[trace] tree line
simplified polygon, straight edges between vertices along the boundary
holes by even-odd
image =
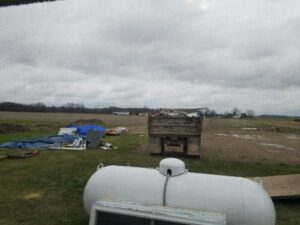
[[[57,1],[55,0],[0,0],[0,7],[2,7],[14,5],[28,4],[40,2],[51,1]]]
[[[112,106],[101,108],[97,107],[91,108],[87,107],[83,104],[72,103],[68,103],[60,106],[48,106],[43,103],[25,104],[10,102],[1,102],[0,105],[0,111],[24,112],[56,112],[79,113],[92,113],[111,114],[114,112],[129,112],[130,114],[149,113],[155,112],[159,110],[155,109],[153,109],[146,107],[147,106],[141,108],[137,107],[125,108],[120,107]]]
[[[43,103],[26,104],[11,102],[0,102],[0,111],[23,112],[55,112],[78,113],[111,114],[114,112],[128,112],[132,115],[137,115],[143,113],[143,114],[148,113],[154,113],[159,112],[159,109],[150,108],[146,106],[142,107],[120,107],[112,106],[100,108],[101,107],[87,107],[83,104],[73,103],[67,103],[60,106],[48,106]],[[235,117],[236,118],[254,118],[255,114],[253,110],[250,109],[245,112],[241,112],[236,106],[230,112],[226,112],[219,115],[215,110],[205,107],[201,109],[201,114],[206,117],[214,117],[231,118]]]

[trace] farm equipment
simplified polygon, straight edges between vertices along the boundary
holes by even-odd
[[[183,156],[200,157],[201,136],[202,126],[202,116],[200,110],[190,109],[178,109],[174,110],[168,109],[163,109],[157,114],[152,114],[148,116],[148,149],[152,155],[172,155]]]

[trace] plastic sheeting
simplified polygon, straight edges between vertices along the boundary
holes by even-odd
[[[68,126],[67,127],[67,128],[71,128],[72,127],[77,128],[77,130],[80,136],[86,136],[86,134],[90,131],[98,131],[102,133],[103,135],[105,132],[106,128],[98,125],[70,125]]]
[[[1,149],[2,148],[21,148],[40,149],[47,149],[50,147],[57,147],[65,144],[69,144],[73,143],[76,138],[76,136],[68,135],[55,135],[53,136],[37,138],[36,138],[25,140],[13,141],[7,142],[0,144]]]
[[[63,127],[65,128],[60,128],[59,133],[58,131],[58,135],[66,135],[64,134],[69,135],[77,135],[77,128],[75,127],[67,127],[69,128]]]

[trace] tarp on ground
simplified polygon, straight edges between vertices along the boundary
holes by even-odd
[[[11,141],[0,144],[0,148],[21,148],[40,149],[47,149],[50,147],[57,147],[66,144],[71,144],[77,138],[76,136],[68,135],[56,135],[52,136],[38,138],[34,138],[26,140]]]
[[[77,128],[77,130],[80,136],[86,136],[86,134],[90,131],[98,131],[102,133],[103,135],[105,132],[106,128],[98,125],[69,125],[65,127],[71,128],[69,127],[73,127]]]

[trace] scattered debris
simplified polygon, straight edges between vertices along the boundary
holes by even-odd
[[[290,151],[294,151],[295,149],[294,148],[290,148],[279,144],[267,143],[260,143],[260,145],[273,147],[281,149],[289,150]]]
[[[201,115],[201,109],[168,109],[161,109],[159,113],[160,114],[154,114],[151,116],[155,116],[172,117],[200,117]]]
[[[72,144],[57,146],[49,147],[49,149],[54,150],[63,150],[80,151],[85,151],[86,149],[86,142],[83,137],[77,137],[73,142]]]
[[[18,151],[10,153],[7,153],[7,158],[10,159],[23,159],[30,158],[35,156],[40,152],[37,150],[21,150],[23,151]]]
[[[57,135],[47,137],[37,138],[27,139],[29,140],[12,141],[0,144],[0,148],[20,148],[41,149],[58,150],[81,151],[86,151],[87,147],[92,148],[100,148],[105,150],[118,149],[110,143],[100,142],[101,138],[104,137],[105,132],[106,128],[96,125],[71,125],[62,128],[61,127]],[[4,159],[8,157],[30,157],[34,154],[36,154],[37,150],[32,151],[23,151],[15,153],[10,153],[1,157],[0,155],[0,160]],[[129,129],[125,127],[119,127],[108,130],[111,135],[119,135],[128,133]]]
[[[101,147],[100,148],[104,150],[108,150],[117,149],[117,147],[114,147],[111,143],[101,142],[100,145]]]
[[[77,128],[77,131],[80,136],[86,136],[89,131],[98,131],[102,133],[104,136],[106,129],[107,128],[97,125],[69,125],[65,127],[70,128]]]
[[[107,129],[105,132],[106,135],[117,135],[128,134],[130,130],[128,128],[124,127],[116,127],[118,128]]]
[[[78,135],[77,128],[75,127],[63,127],[65,128],[60,128],[59,133],[58,131],[58,135]]]
[[[12,141],[0,144],[1,149],[2,148],[14,148],[41,149],[47,149],[50,147],[58,147],[64,145],[73,143],[73,142],[76,138],[76,136],[66,135],[55,135],[53,136],[29,139],[17,141]]]

